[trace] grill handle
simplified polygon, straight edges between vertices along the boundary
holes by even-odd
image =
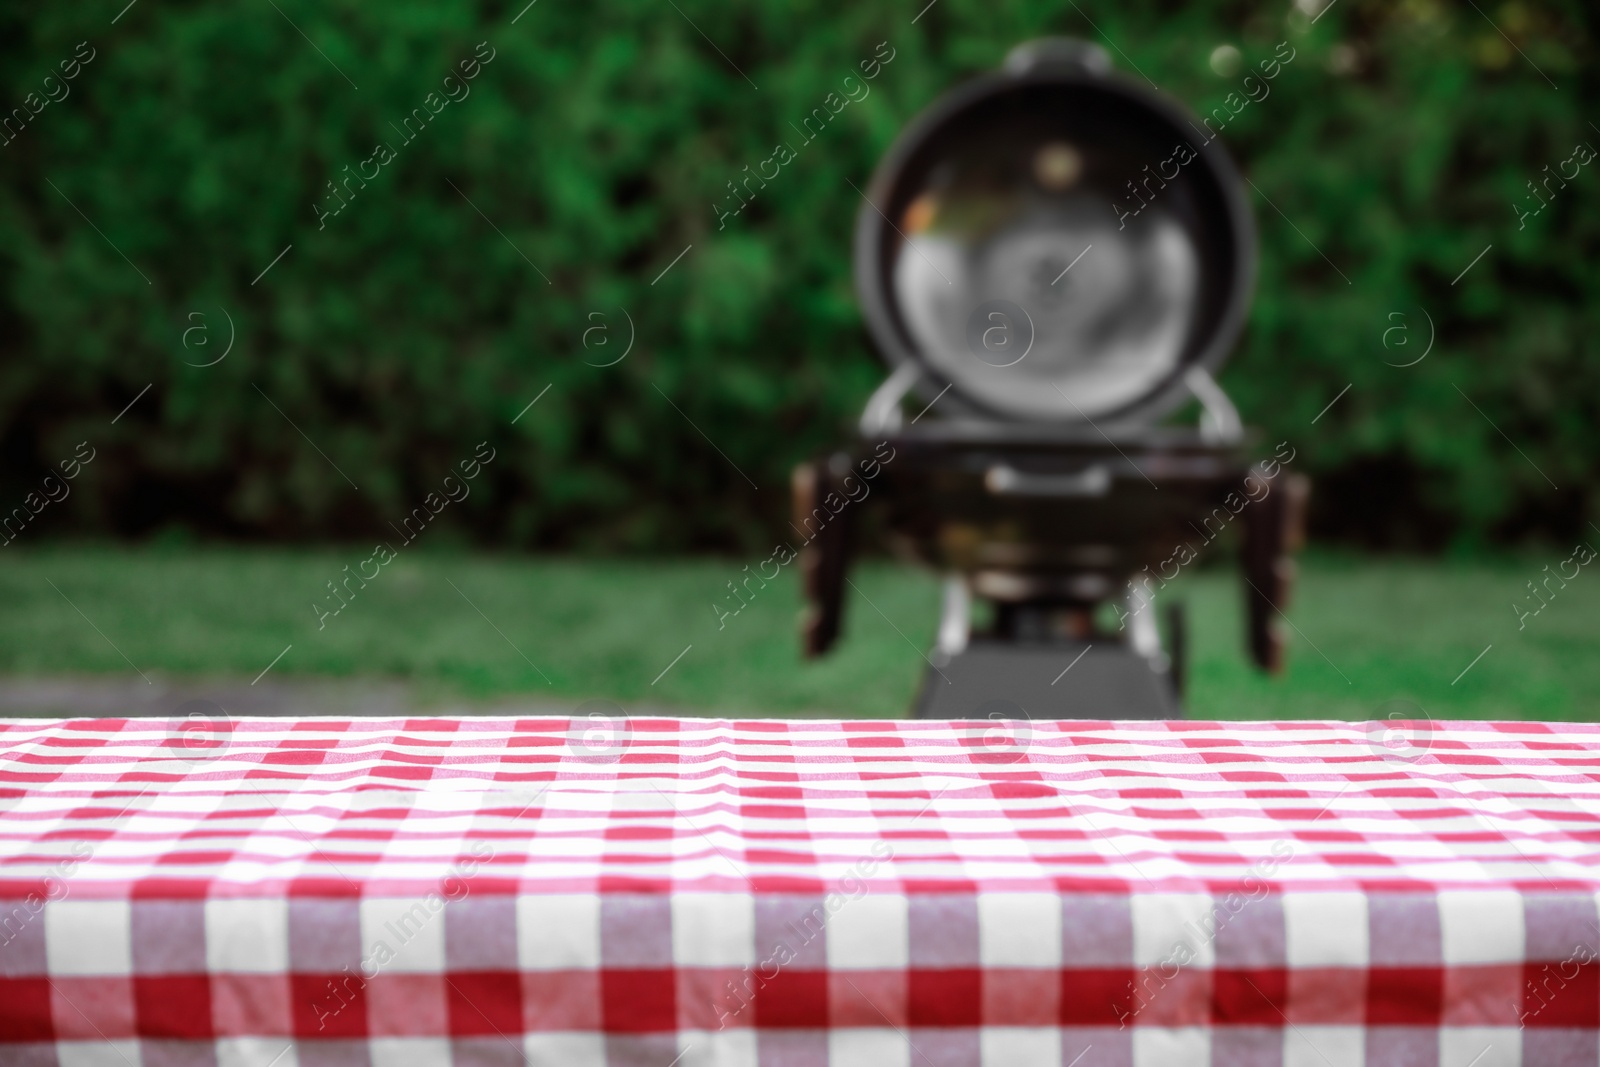
[[[1058,474],[1040,474],[1024,472],[1002,463],[988,467],[983,482],[990,493],[999,496],[1013,496],[1059,498],[1097,498],[1109,494],[1112,483],[1112,474],[1106,466],[1097,464],[1089,466],[1078,472]]]

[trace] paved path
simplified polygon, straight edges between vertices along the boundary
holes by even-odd
[[[501,698],[487,703],[422,693],[401,681],[378,679],[332,680],[262,680],[254,686],[242,679],[166,678],[154,676],[149,684],[138,676],[88,675],[63,677],[0,677],[0,717],[108,717],[216,715],[245,716],[300,716],[321,715],[395,717],[418,715],[572,715],[585,701]],[[639,705],[625,709],[635,715],[683,715],[682,709]],[[583,709],[582,713],[616,714],[598,704]]]

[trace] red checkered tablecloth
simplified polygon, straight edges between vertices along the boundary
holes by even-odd
[[[597,1067],[1087,1067],[1195,1065],[1505,1067],[1600,1066],[1600,726],[1538,723],[883,722],[460,718],[395,720],[0,721],[0,1064],[11,1067],[395,1067],[410,1065]]]

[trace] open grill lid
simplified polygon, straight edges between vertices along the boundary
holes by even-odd
[[[869,329],[891,367],[913,362],[920,370],[917,388],[927,401],[951,386],[943,405],[978,418],[1063,425],[1149,425],[1190,397],[1186,372],[1219,367],[1238,337],[1250,299],[1255,269],[1255,228],[1237,170],[1208,129],[1172,100],[1112,72],[1103,50],[1081,42],[1051,38],[1018,46],[1001,69],[947,93],[914,119],[881,161],[859,212],[855,240],[855,278]]]

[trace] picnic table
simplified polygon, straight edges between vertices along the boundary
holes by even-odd
[[[1186,1065],[1541,1067],[1600,1064],[1600,725],[1556,723],[760,721],[550,718],[232,719],[0,720],[0,1063],[22,1067],[304,1067],[413,1064],[590,1067],[880,1067]]]

